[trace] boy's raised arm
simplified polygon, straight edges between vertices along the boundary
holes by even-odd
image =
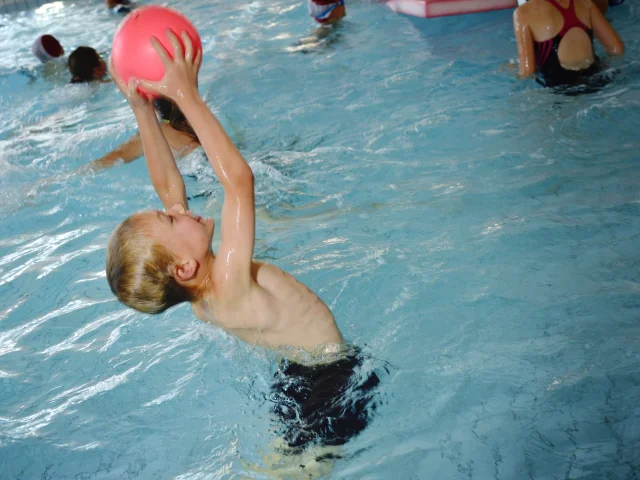
[[[138,80],[131,79],[127,86],[113,70],[112,64],[110,61],[110,72],[121,92],[129,102],[135,115],[150,177],[155,190],[167,210],[178,203],[188,210],[188,206],[184,182],[175,162],[174,156],[158,122],[153,105],[148,99],[138,93]]]
[[[174,52],[173,59],[157,39],[152,38],[152,42],[165,67],[165,77],[159,82],[141,81],[141,86],[165,96],[175,101],[194,129],[214,170],[224,189],[225,198],[222,213],[222,238],[218,253],[218,258],[224,258],[222,274],[226,282],[237,290],[241,283],[249,286],[255,234],[255,213],[253,175],[251,169],[216,118],[199,95],[197,87],[197,77],[201,59],[201,51],[194,52],[191,40],[184,31],[182,35],[184,50],[179,38],[170,31],[166,33],[172,44]]]

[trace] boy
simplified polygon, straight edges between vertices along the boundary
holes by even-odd
[[[159,313],[181,302],[189,301],[196,316],[221,328],[247,342],[278,350],[285,359],[273,387],[274,410],[285,422],[284,439],[293,453],[299,453],[311,444],[341,445],[364,429],[368,421],[368,407],[373,397],[372,390],[380,381],[374,372],[361,379],[353,373],[363,364],[360,351],[347,347],[330,310],[318,296],[301,283],[275,266],[253,260],[255,229],[254,181],[251,169],[198,93],[197,78],[202,52],[194,50],[190,37],[183,31],[182,41],[170,31],[166,31],[174,50],[173,58],[154,37],[151,41],[165,67],[165,76],[159,83],[132,79],[126,87],[114,71],[112,76],[131,105],[137,120],[152,183],[167,210],[142,212],[132,215],[116,228],[109,242],[107,256],[107,278],[114,294],[125,304],[145,313]],[[189,212],[184,183],[149,100],[138,93],[139,85],[176,103],[193,128],[224,190],[221,243],[216,255],[211,248],[214,225],[213,219],[204,219]]]

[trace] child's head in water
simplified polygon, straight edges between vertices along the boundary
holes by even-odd
[[[44,34],[36,39],[32,46],[32,52],[43,64],[55,58],[61,57],[64,53],[64,50],[59,41],[53,36],[48,34]]]
[[[72,76],[71,83],[89,82],[102,79],[105,76],[107,68],[106,64],[97,52],[92,47],[81,46],[74,50],[69,57],[68,64]]]
[[[144,313],[160,313],[169,308],[182,302],[194,300],[198,295],[193,282],[200,268],[206,268],[209,261],[213,256],[211,245],[214,229],[214,219],[203,219],[194,215],[178,204],[166,211],[146,211],[137,213],[129,217],[114,230],[109,241],[107,252],[107,278],[112,291],[122,303]]]

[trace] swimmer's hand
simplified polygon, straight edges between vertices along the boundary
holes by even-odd
[[[499,72],[504,71],[509,71],[516,72],[519,67],[517,61],[510,59],[509,61],[502,64],[498,69]]]
[[[186,98],[193,98],[198,96],[198,74],[202,56],[202,49],[195,52],[193,44],[188,34],[183,31],[181,35],[182,42],[170,29],[165,32],[173,47],[173,58],[155,36],[151,38],[151,43],[158,54],[165,68],[165,75],[160,81],[154,82],[146,80],[140,80],[140,85],[148,90],[168,98],[178,104]],[[184,51],[182,45],[184,43]]]
[[[149,98],[141,94],[138,89],[140,81],[134,78],[129,78],[129,82],[128,86],[118,74],[115,71],[111,57],[109,63],[109,74],[116,84],[121,93],[129,103],[135,113],[140,110],[149,109],[153,110],[153,105]]]

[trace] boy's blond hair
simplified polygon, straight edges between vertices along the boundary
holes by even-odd
[[[141,312],[157,314],[179,303],[191,300],[191,294],[185,286],[179,284],[172,273],[176,265],[175,260],[165,247],[155,242],[145,227],[145,221],[133,214],[116,227],[110,238],[107,251],[106,274],[111,290],[122,303]]]

